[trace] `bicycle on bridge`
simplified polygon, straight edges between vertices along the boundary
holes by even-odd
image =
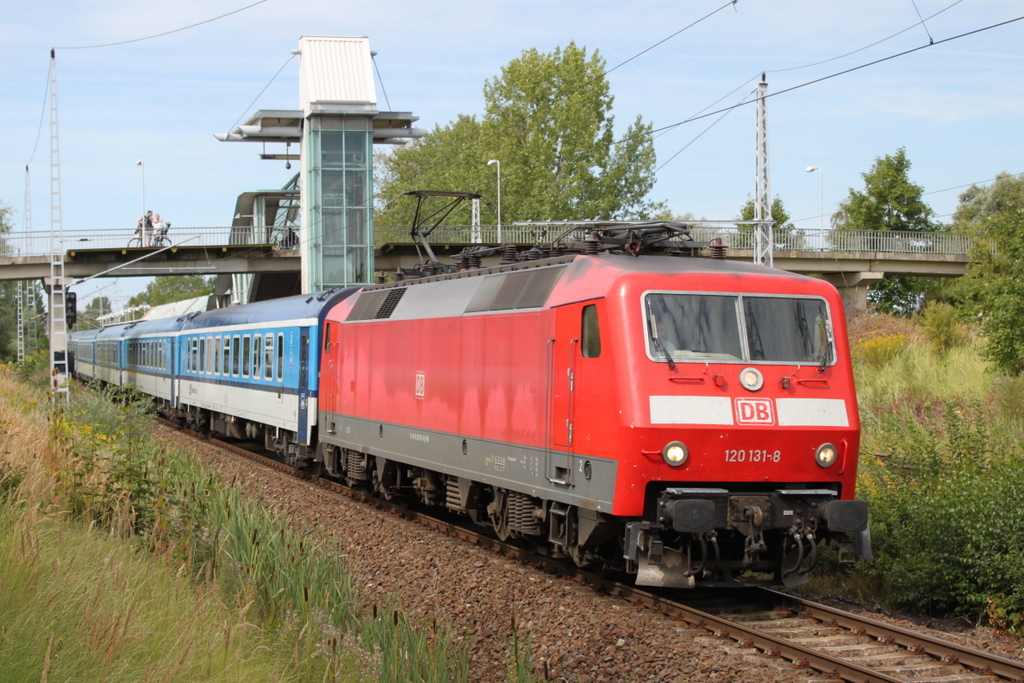
[[[151,222],[147,214],[142,220],[141,218],[139,222],[133,238],[128,241],[128,248],[154,247],[166,247],[173,246],[168,234],[171,223],[168,221],[159,221]]]

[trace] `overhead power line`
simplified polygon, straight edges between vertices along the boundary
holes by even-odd
[[[151,35],[117,42],[102,44],[79,46],[71,46],[57,47],[56,49],[68,50],[89,49],[110,47],[123,45],[152,39],[169,35],[207,24],[218,20],[244,11],[268,1],[269,0],[258,0],[258,1],[246,6],[218,16],[196,23],[190,25]]]
[[[766,97],[775,97],[828,80],[901,57],[929,48],[1024,20],[1024,15],[1015,18],[987,26],[913,48],[825,76],[807,81],[766,95]],[[734,105],[691,117],[678,122],[650,130],[650,134],[670,129],[724,112],[748,105],[750,102],[741,102]],[[620,143],[629,139],[628,137],[616,142]]]
[[[233,130],[274,81],[277,77],[292,60],[296,54],[292,54],[277,71],[266,84],[259,93],[238,118],[234,124],[227,129],[229,133]]]

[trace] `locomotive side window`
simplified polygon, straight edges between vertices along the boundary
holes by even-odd
[[[583,308],[582,316],[581,345],[581,351],[584,358],[596,358],[600,356],[601,352],[601,342],[598,315],[596,305],[588,305]]]
[[[327,323],[325,332],[324,341],[324,353],[329,354],[331,349],[332,333],[333,327],[333,323]]]

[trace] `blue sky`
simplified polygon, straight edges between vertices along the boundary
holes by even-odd
[[[239,192],[280,187],[292,174],[281,162],[259,161],[259,145],[217,142],[212,134],[228,130],[287,59],[301,35],[368,35],[392,110],[413,111],[424,128],[483,110],[482,85],[525,48],[547,51],[571,41],[602,54],[611,68],[722,6],[725,0],[654,2],[469,2],[454,0],[427,3],[381,0],[372,3],[272,0],[211,23],[163,37],[115,47],[75,50],[62,48],[129,40],[197,23],[248,5],[252,0],[180,0],[162,3],[121,0],[5,0],[0,17],[0,127],[8,137],[0,162],[0,200],[16,209],[15,228],[21,229],[25,164],[32,160],[34,229],[49,229],[49,142],[46,121],[33,159],[33,148],[43,108],[50,47],[57,47],[64,229],[132,229],[141,209],[140,158],[146,161],[146,204],[180,226],[228,225]],[[1024,21],[945,43],[769,99],[772,193],[780,196],[799,227],[818,227],[819,174],[804,172],[807,165],[823,168],[825,211],[830,213],[878,157],[904,146],[913,165],[911,176],[940,217],[953,213],[959,191],[946,188],[987,180],[999,172],[1024,173]],[[772,93],[929,43],[1024,15],[1020,2],[987,0],[908,0],[741,0],[608,74],[619,131],[640,115],[657,128],[685,120],[735,90],[717,106],[734,104],[751,91],[764,70]],[[734,218],[754,187],[754,107],[744,107],[730,113],[660,171],[652,196],[676,211],[713,219]],[[253,108],[298,108],[297,60],[291,61]],[[713,123],[715,117],[673,128],[655,139],[661,164]],[[787,70],[844,55],[909,28],[905,33],[848,56],[807,68]],[[119,298],[139,289],[128,281],[103,293]],[[378,83],[379,108],[388,108]],[[946,8],[923,26],[914,24]]]

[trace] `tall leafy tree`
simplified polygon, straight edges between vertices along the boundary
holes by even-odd
[[[411,199],[395,201],[401,193],[410,190],[441,190],[467,192],[480,192],[493,202],[495,198],[493,190],[494,171],[486,167],[487,154],[480,149],[482,126],[474,116],[460,115],[456,120],[443,126],[437,125],[428,135],[404,148],[391,152],[377,152],[374,161],[379,207],[376,225],[379,240],[387,241],[392,231],[408,232],[414,215],[415,201]],[[450,217],[449,224],[470,224],[470,208],[466,204]],[[486,215],[495,216],[493,208]],[[438,201],[429,206],[441,206]]]
[[[379,161],[382,172],[378,177],[379,197],[390,199],[406,190],[423,189],[478,191],[490,200],[482,209],[482,221],[496,223],[496,169],[487,167],[487,160],[500,160],[502,178],[502,223],[524,220],[550,220],[647,218],[664,207],[646,198],[654,184],[655,155],[649,126],[638,116],[617,144],[614,132],[613,100],[600,54],[572,44],[546,54],[530,48],[504,67],[501,74],[484,82],[485,113],[480,121],[465,116]],[[377,216],[380,223],[395,223],[402,214],[393,210]]]
[[[861,174],[865,184],[864,192],[850,188],[848,197],[840,203],[838,212],[831,217],[835,229],[906,231],[922,232],[934,230],[932,219],[934,212],[923,200],[923,188],[911,182],[909,178],[911,163],[906,154],[905,148],[900,147],[895,154],[877,158],[870,171]]]
[[[863,192],[850,188],[848,197],[840,203],[839,209],[832,219],[833,227],[839,230],[872,230],[925,232],[937,229],[932,220],[934,212],[923,200],[923,188],[909,180],[911,164],[902,146],[895,154],[877,158],[870,171],[862,174],[865,185]],[[927,283],[924,278],[901,276],[887,276],[868,291],[868,301],[884,312],[908,314],[917,311],[921,306]]]
[[[1013,375],[1024,374],[1024,177],[1018,178],[1005,173],[998,176],[994,184],[986,188],[973,186],[962,194],[954,219],[954,227],[976,234],[968,276],[963,280],[962,288],[979,320],[985,336],[985,356],[996,368]]]
[[[0,282],[0,359],[9,360],[17,358],[17,317],[15,304],[17,283],[13,282]],[[9,250],[6,237],[12,230],[11,216],[13,212],[12,208],[0,201],[0,254],[7,254]]]

